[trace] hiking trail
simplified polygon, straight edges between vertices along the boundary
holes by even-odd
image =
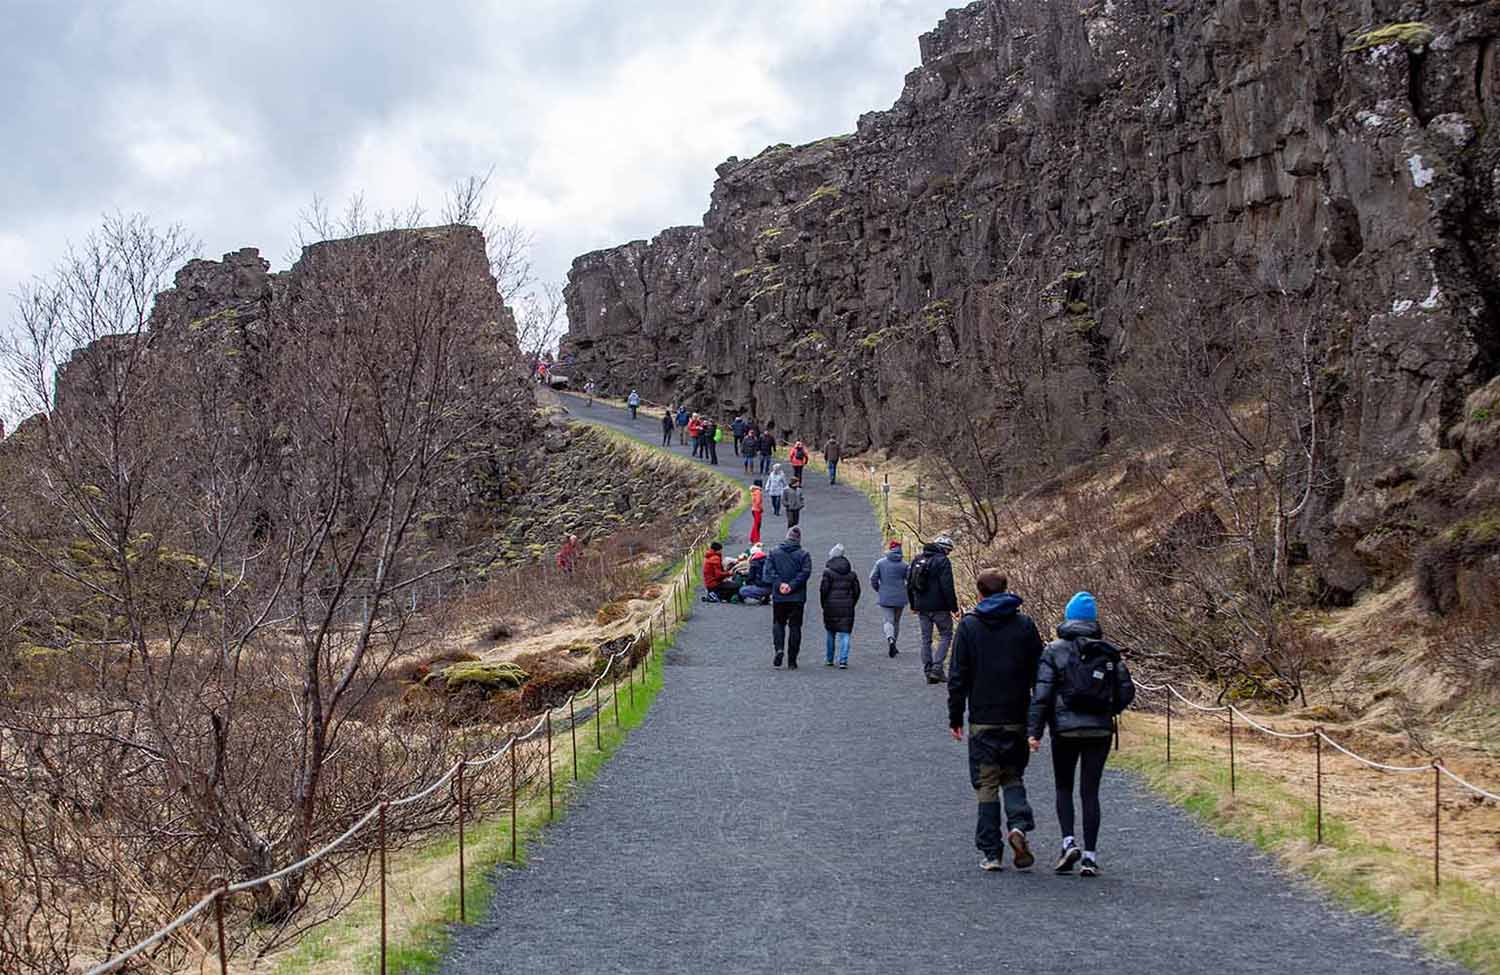
[[[967,750],[946,732],[946,688],[923,681],[914,616],[903,621],[900,657],[888,659],[868,573],[883,544],[869,501],[854,486],[830,486],[821,467],[808,467],[802,528],[814,567],[799,671],[772,670],[769,607],[698,604],[666,658],[666,686],[649,714],[560,822],[543,833],[524,868],[503,872],[491,919],[458,932],[443,972],[940,973],[1006,971],[1143,975],[1319,972],[1328,975],[1405,975],[1462,971],[1426,957],[1418,943],[1381,921],[1339,909],[1246,844],[1216,836],[1118,769],[1106,771],[1099,879],[1052,875],[1058,837],[1048,752],[1033,757],[1026,779],[1039,827],[1032,840],[1040,859],[1032,872],[981,873],[973,841],[975,803],[967,775]],[[824,668],[824,636],[815,589],[828,549],[843,542],[864,586],[848,671]],[[634,424],[626,411],[567,397],[571,414],[658,445],[660,410],[644,409]],[[763,536],[767,548],[782,541],[786,525],[767,505]],[[726,551],[743,549],[750,521],[746,513],[732,527]],[[719,470],[739,478],[742,466],[725,439]],[[1037,619],[1046,636],[1058,621]]]

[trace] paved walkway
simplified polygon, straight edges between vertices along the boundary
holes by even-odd
[[[647,718],[560,824],[549,830],[525,869],[504,878],[493,918],[460,933],[445,972],[942,973],[1011,971],[1034,973],[1310,973],[1383,975],[1453,971],[1420,959],[1417,946],[1377,921],[1332,908],[1244,845],[1211,835],[1120,772],[1106,776],[1100,880],[1053,876],[1050,871],[981,873],[972,844],[974,802],[967,781],[965,747],[948,738],[944,689],[923,683],[912,627],[894,661],[885,655],[876,608],[862,598],[849,671],[823,668],[821,623],[815,602],[809,606],[801,669],[793,673],[770,668],[770,610],[758,607],[700,604],[667,660],[667,685]],[[869,505],[856,490],[810,476],[803,534],[818,573],[832,543],[842,542],[865,577],[882,544]],[[1035,842],[1045,862],[1058,839],[1046,751],[1027,776],[1039,823]],[[633,427],[624,413],[568,399],[572,411],[657,442],[660,413],[646,413]],[[738,475],[738,460],[724,443],[720,469]],[[780,540],[782,522],[766,513],[766,540]],[[731,548],[744,543],[749,517],[735,526]]]

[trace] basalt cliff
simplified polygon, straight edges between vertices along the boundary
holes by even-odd
[[[921,60],[892,109],[862,116],[854,133],[722,163],[703,224],[577,258],[567,285],[569,370],[612,388],[636,385],[649,397],[723,411],[743,409],[786,432],[900,449],[942,398],[916,397],[983,359],[987,389],[956,389],[965,410],[987,395],[995,422],[1037,426],[1059,468],[1123,437],[1126,384],[1152,382],[1151,329],[1175,315],[1211,344],[1228,322],[1265,322],[1263,332],[1298,332],[1317,360],[1305,383],[1316,400],[1320,484],[1297,525],[1330,592],[1353,594],[1454,518],[1500,500],[1481,470],[1500,339],[1500,5],[1482,0],[1103,2],[984,0],[954,11],[920,40]]]

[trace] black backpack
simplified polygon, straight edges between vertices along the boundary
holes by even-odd
[[[1082,639],[1074,641],[1075,652],[1071,654],[1060,676],[1060,696],[1069,710],[1083,714],[1114,715],[1118,713],[1120,655],[1117,648],[1103,640]]]
[[[924,555],[917,558],[911,565],[908,577],[908,585],[913,593],[922,593],[926,591],[929,585],[930,565],[930,558]]]

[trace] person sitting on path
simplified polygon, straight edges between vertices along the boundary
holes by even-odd
[[[662,445],[670,447],[672,443],[674,428],[674,416],[672,411],[669,407],[662,417]]]
[[[743,472],[747,475],[752,474],[757,455],[759,436],[758,430],[752,429],[748,430],[739,447],[739,451],[742,457]]]
[[[738,594],[741,585],[733,579],[732,571],[727,570],[723,562],[723,544],[714,540],[705,554],[702,570],[705,590],[705,600],[710,602],[729,601]]]
[[[764,572],[765,584],[771,589],[773,610],[773,667],[780,668],[785,658],[788,670],[797,669],[808,584],[813,570],[810,555],[801,546],[801,529],[794,526],[788,529],[786,540],[768,555]]]
[[[792,478],[793,482],[802,480],[803,471],[809,460],[809,455],[805,444],[799,440],[794,444],[789,453],[789,461],[792,472]]]
[[[907,590],[907,581],[909,566],[903,559],[902,543],[898,540],[892,540],[884,557],[876,561],[870,576],[870,586],[877,594],[877,603],[883,618],[883,628],[888,646],[888,655],[893,658],[899,654],[897,644],[899,637],[901,617],[908,607]]]
[[[861,595],[859,579],[845,555],[845,546],[836,543],[831,550],[820,583],[820,605],[827,634],[826,649],[826,666],[833,667],[837,651],[837,667],[847,669],[857,604]]]
[[[772,594],[770,589],[765,583],[765,569],[767,562],[767,556],[760,544],[753,544],[751,550],[750,560],[745,582],[739,593],[742,602],[759,601],[763,604],[769,600]]]
[[[676,416],[676,424],[678,432],[678,441],[679,445],[686,445],[687,441],[687,429],[692,415],[686,406],[680,406]]]
[[[776,438],[768,427],[763,429],[758,439],[758,446],[760,461],[759,473],[764,477],[768,476],[771,469],[777,443]]]
[[[785,476],[782,472],[781,465],[777,464],[772,469],[765,486],[766,494],[770,497],[774,514],[780,516],[782,512],[782,502],[784,494],[788,486]]]
[[[742,443],[748,431],[748,425],[743,415],[736,415],[731,422],[730,426],[733,437],[733,447],[735,455],[740,455]]]
[[[794,477],[782,496],[782,503],[786,510],[787,523],[789,527],[798,525],[805,502],[800,478]]]
[[[638,410],[641,403],[641,398],[639,394],[636,390],[632,389],[627,398],[627,405],[630,411],[633,422],[637,417]]]
[[[922,664],[929,684],[941,684],[947,679],[944,666],[952,638],[954,620],[959,608],[955,589],[952,565],[948,557],[954,546],[952,539],[945,533],[924,546],[923,552],[913,562],[908,571],[907,594],[910,607],[919,616]],[[934,628],[939,635],[936,652],[931,648]]]
[[[836,438],[830,437],[824,447],[824,455],[827,467],[830,485],[837,484],[837,470],[842,454],[841,444]]]
[[[1024,772],[1029,762],[1027,731],[1031,699],[1043,643],[1034,621],[1019,611],[1023,599],[1008,591],[1007,578],[996,569],[986,568],[977,576],[980,603],[958,623],[953,644],[953,660],[948,680],[949,728],[954,740],[962,741],[965,710],[969,719],[969,771],[978,806],[975,842],[982,855],[981,868],[991,872],[1002,868],[1003,843],[1009,843],[1016,869],[1028,869],[1036,862],[1026,835],[1035,829],[1035,819],[1025,791]],[[1002,792],[1005,833],[1002,840]]]
[[[1057,814],[1063,837],[1056,872],[1068,873],[1081,861],[1080,875],[1093,878],[1101,873],[1096,852],[1101,820],[1100,788],[1113,737],[1115,718],[1133,702],[1136,688],[1117,648],[1103,639],[1094,596],[1080,591],[1067,604],[1064,623],[1056,629],[1058,638],[1047,646],[1041,657],[1029,714],[1029,746],[1037,752],[1044,727],[1050,734]],[[1078,779],[1082,807],[1084,844],[1080,851],[1075,840],[1074,777]]]
[[[761,530],[764,508],[764,493],[761,479],[756,479],[753,483],[750,493],[750,508],[752,515],[752,525],[749,535],[749,541],[753,544],[759,543],[761,539]]]

